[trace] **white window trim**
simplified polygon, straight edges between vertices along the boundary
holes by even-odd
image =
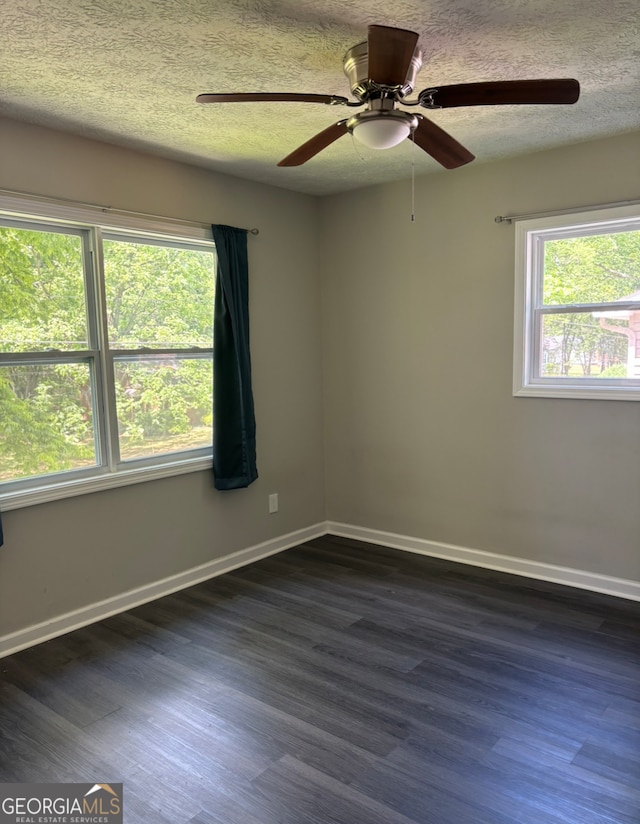
[[[41,217],[46,220],[53,219],[60,223],[68,222],[73,225],[98,226],[114,231],[121,229],[129,231],[137,231],[146,236],[155,234],[160,237],[201,241],[213,245],[210,227],[198,223],[148,215],[134,214],[105,207],[71,203],[30,195],[0,194],[0,212],[3,216],[33,220]]]
[[[11,219],[26,220],[35,225],[39,221],[88,230],[96,226],[111,234],[122,231],[127,234],[167,241],[194,241],[214,248],[210,228],[201,224],[150,216],[133,215],[97,206],[74,204],[30,196],[0,194],[0,216]],[[65,471],[28,480],[28,486],[8,491],[0,491],[0,511],[6,511],[118,487],[205,470],[212,468],[212,456],[201,449],[189,455],[185,452],[168,453],[164,461],[145,466],[142,460],[133,467],[120,467],[116,473],[107,467],[94,467],[85,472],[74,470],[72,478],[64,479]]]
[[[534,397],[640,401],[640,381],[610,378],[589,380],[585,378],[577,380],[565,377],[537,377],[534,373],[535,365],[533,353],[536,335],[534,314],[538,306],[541,266],[537,258],[537,239],[543,237],[555,237],[572,236],[578,229],[582,236],[591,233],[600,234],[609,227],[623,228],[630,227],[640,229],[640,207],[635,205],[617,207],[562,214],[517,221],[515,229],[515,292],[514,327],[513,394],[520,397]],[[597,310],[600,304],[594,304],[590,309]]]
[[[181,460],[153,466],[133,469],[121,470],[116,473],[97,475],[87,478],[77,478],[52,484],[43,483],[25,490],[0,494],[0,512],[6,511],[118,487],[205,470],[212,468],[212,457],[200,457]],[[64,473],[58,473],[55,477],[59,478]]]

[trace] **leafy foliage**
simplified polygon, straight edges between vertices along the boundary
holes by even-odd
[[[213,335],[213,290],[212,257],[210,253],[148,244],[105,240],[104,254],[106,297],[110,346],[115,349],[150,347],[174,348],[198,346],[204,348],[211,347]]]
[[[0,452],[2,459],[0,478],[21,477],[68,469],[77,466],[94,463],[92,446],[89,442],[92,432],[83,420],[84,410],[78,403],[74,403],[68,387],[59,380],[57,375],[33,379],[33,375],[25,376],[19,372],[32,367],[16,367],[2,370],[0,374]],[[24,391],[25,384],[31,384],[31,391]],[[41,374],[44,368],[36,367]]]
[[[545,241],[543,300],[545,305],[590,304],[618,301],[640,290],[640,230]],[[606,377],[617,376],[621,370],[609,371],[612,367],[626,363],[628,341],[624,330],[628,329],[627,319],[610,319],[605,326],[590,313],[560,313],[547,315],[544,324],[544,342],[547,359],[545,374],[571,375],[578,369],[578,374]]]
[[[164,358],[143,359],[135,362],[125,361],[116,362],[116,390],[122,457],[130,457],[131,448],[154,439],[164,441],[170,436],[187,434],[194,426],[211,426],[212,369],[210,360],[178,359],[168,356]],[[203,433],[206,438],[210,439],[210,433]]]
[[[80,236],[5,227],[0,230],[0,287],[2,291],[0,306],[0,351],[37,351],[49,348],[67,349],[87,349],[87,327],[83,284],[82,243]]]
[[[0,368],[0,480],[31,476],[96,464],[91,360],[79,352],[97,348],[90,340],[84,281],[83,244],[81,234],[33,230],[7,225],[0,228],[0,352],[78,352],[80,362],[34,360],[26,364],[8,360]],[[112,349],[210,348],[213,342],[213,254],[201,250],[111,239],[103,242],[108,333]],[[210,359],[174,355],[154,358],[152,354],[116,361],[114,374],[122,454],[127,457],[128,444],[136,444],[138,456],[211,443],[211,409],[212,371]]]

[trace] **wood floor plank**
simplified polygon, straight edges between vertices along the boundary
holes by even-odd
[[[540,758],[539,753],[525,746],[502,747],[501,743],[485,757],[485,763],[511,776],[514,772],[514,764],[518,766],[517,777],[511,779],[525,797],[540,798],[546,802],[540,808],[550,810],[556,808],[561,800],[560,809],[565,810],[565,815],[575,821],[591,821],[608,823],[612,821],[637,824],[640,799],[638,793],[616,782],[581,768],[577,765],[554,760],[549,763]],[[540,783],[544,781],[544,793],[537,793]]]
[[[237,738],[245,742],[248,749],[267,752],[273,762],[278,760],[285,754],[290,754],[300,761],[321,770],[330,776],[347,783],[378,761],[377,756],[351,742],[323,730],[309,722],[303,721],[282,710],[278,710],[269,704],[235,691],[229,691],[211,700],[210,705],[220,717],[233,718],[233,726]]]
[[[465,757],[461,759],[448,751],[416,737],[405,742],[387,758],[388,762],[408,776],[418,785],[422,784],[428,794],[435,788],[447,787],[455,801],[470,805],[520,824],[577,824],[608,824],[600,814],[572,802],[561,792],[550,790],[545,782],[533,785],[528,770],[518,761],[508,761],[490,753],[486,754],[481,759]]]
[[[82,730],[38,701],[11,684],[3,683],[0,689],[0,781],[12,780],[21,783],[26,782],[75,781],[89,763],[95,771],[111,776],[110,780],[118,782],[123,769],[131,768],[132,762],[127,759],[112,760],[110,754],[104,751]]]
[[[426,762],[419,754],[412,752],[403,745],[354,783],[355,788],[418,822],[472,822],[476,824],[510,824],[514,821],[523,822],[531,820],[523,816],[527,813],[526,803],[517,805],[499,789],[492,790],[485,780],[482,792],[472,791],[472,784],[462,780],[449,769],[437,764],[425,770]],[[455,762],[457,753],[444,749],[445,756]],[[565,824],[552,818],[544,824]]]
[[[104,689],[101,680],[92,672],[85,667],[72,662],[58,669],[54,673],[35,666],[30,662],[15,656],[0,663],[0,669],[3,673],[5,682],[10,682],[34,699],[77,726],[83,727],[118,709],[122,706],[110,690]]]
[[[303,821],[312,824],[324,824],[328,821],[348,822],[352,824],[416,824],[415,820],[395,811],[385,804],[306,765],[287,755],[259,776],[253,783],[267,798],[283,804],[296,821]]]
[[[640,817],[640,604],[329,535],[22,652],[0,662],[0,781],[123,781],[126,824],[526,824],[636,824]]]
[[[396,718],[382,711],[373,723],[366,711],[347,694],[338,694],[335,690],[327,697],[330,686],[325,682],[318,683],[313,677],[306,676],[292,663],[270,664],[268,658],[263,655],[251,659],[251,653],[242,652],[243,660],[232,661],[228,656],[222,656],[195,643],[172,652],[171,657],[191,667],[208,666],[215,676],[227,684],[255,698],[260,698],[275,708],[285,710],[301,720],[314,724],[328,732],[354,742],[359,746],[374,753],[386,753],[406,734],[406,728]]]
[[[265,585],[254,578],[249,582],[231,573],[183,592],[183,596],[210,606],[219,606],[221,593],[231,595],[221,604],[227,609],[240,612],[247,618],[251,618],[254,610],[258,611],[266,606],[274,608],[283,621],[288,621],[293,624],[300,619],[320,623],[324,626],[339,629],[352,624],[363,616],[355,612],[330,608],[326,605],[321,605],[315,608],[307,599],[283,592],[268,575],[264,577]]]
[[[636,791],[640,790],[640,748],[635,757],[631,754],[620,752],[605,746],[586,742],[581,748],[572,761],[573,764],[595,773],[600,776],[628,786]]]

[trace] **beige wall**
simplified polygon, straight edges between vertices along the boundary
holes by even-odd
[[[412,225],[410,180],[327,198],[321,204],[327,496],[327,518],[339,522],[640,581],[640,403],[512,397],[514,228],[494,223],[495,215],[550,210],[637,198],[640,178],[640,135],[634,134],[425,177],[416,181],[416,222]]]
[[[640,142],[637,134],[424,177],[416,182],[416,223],[410,223],[411,185],[404,181],[319,200],[38,127],[4,121],[0,123],[0,187],[186,219],[260,227],[260,236],[250,239],[252,348],[260,479],[246,491],[214,492],[209,473],[199,472],[4,513],[5,545],[0,551],[0,637],[326,519],[640,581],[640,403],[513,398],[511,394],[514,228],[493,223],[496,214],[550,210],[638,197]],[[267,494],[280,494],[280,513],[267,515]]]
[[[218,222],[261,229],[258,237],[249,237],[251,333],[260,479],[245,491],[215,492],[209,472],[198,472],[4,513],[5,545],[0,551],[0,637],[40,622],[323,520],[324,504],[319,287],[317,264],[317,203],[313,198],[216,174],[205,170],[32,126],[2,120],[0,124],[0,187],[202,222]],[[267,495],[279,492],[280,513],[267,515]]]

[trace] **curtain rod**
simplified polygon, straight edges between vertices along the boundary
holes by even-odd
[[[21,197],[31,198],[37,201],[55,204],[67,204],[77,206],[92,208],[107,213],[111,213],[156,219],[186,226],[195,226],[205,228],[209,228],[211,224],[188,221],[176,218],[129,210],[116,208],[100,204],[77,201],[69,198],[54,198],[32,193],[6,189],[0,189],[0,194],[11,195]],[[259,230],[257,227],[245,230],[252,235],[259,235]]]
[[[550,211],[526,214],[509,215],[505,216],[499,215],[494,218],[495,223],[501,223],[505,222],[510,223],[517,220],[529,219],[587,211],[623,206],[640,205],[640,200],[628,200],[603,204],[586,206]]]

